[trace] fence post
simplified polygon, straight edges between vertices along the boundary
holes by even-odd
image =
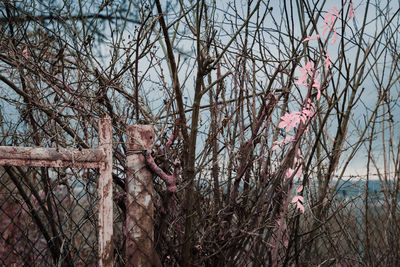
[[[146,168],[144,155],[141,153],[145,150],[150,149],[154,142],[154,128],[150,125],[131,125],[127,127],[128,152],[126,162],[128,169],[126,179],[126,190],[127,194],[126,201],[126,220],[125,224],[126,248],[125,247],[126,266],[151,266],[153,254],[153,242],[154,238],[153,227],[153,215],[154,211],[153,202],[153,186],[152,173]]]
[[[99,148],[103,150],[105,155],[104,166],[101,167],[99,171],[100,172],[98,184],[99,212],[99,266],[113,266],[113,197],[112,199],[113,192],[112,169],[112,128],[111,120],[106,117],[99,120],[99,128],[98,132],[99,138]]]

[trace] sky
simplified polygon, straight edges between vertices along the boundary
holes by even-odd
[[[263,54],[267,61],[267,69],[272,72],[275,60],[287,60],[290,56],[285,46],[290,41],[279,33],[287,31],[285,18],[284,1],[269,1],[268,10],[266,5],[267,1],[262,1],[261,5],[250,21],[249,26],[250,36],[259,37],[256,30],[259,29],[263,32],[259,46],[253,46],[252,56],[259,57]],[[192,104],[196,66],[195,62],[196,48],[193,37],[183,21],[179,26],[181,30],[175,40],[176,55],[181,54],[177,59],[180,65],[179,77],[184,91],[184,100],[188,108]],[[217,30],[218,47],[219,51],[229,42],[237,28],[235,24],[241,26],[248,14],[247,1],[231,1],[216,1],[216,10],[210,10],[210,14],[215,13],[214,23]],[[360,101],[353,107],[352,124],[348,129],[350,136],[345,147],[350,148],[343,154],[350,153],[352,146],[359,135],[357,131],[361,129],[371,112],[370,108],[377,98],[377,89],[379,85],[368,77],[362,84],[365,93],[360,95]],[[139,73],[146,76],[141,89],[146,96],[149,106],[157,111],[163,107],[163,101],[169,97],[160,84],[160,68],[154,67],[146,73],[148,65],[152,64],[144,58],[140,63]],[[385,21],[378,11],[385,13],[390,17],[399,9],[399,1],[371,1],[366,19],[365,36],[362,41],[365,45],[373,43],[373,36],[380,33],[376,30],[381,28]],[[345,37],[346,47],[345,56],[348,62],[355,62],[356,47],[350,44],[357,40],[363,20],[367,1],[352,1],[354,9],[354,18],[349,20],[350,27],[346,28]],[[391,91],[392,107],[391,111],[394,119],[393,139],[393,148],[399,145],[399,117],[400,113],[397,101],[400,90],[397,81]],[[347,169],[346,175],[365,175],[366,150],[362,146],[356,156]],[[382,73],[384,69],[389,69],[392,60],[389,56],[381,55],[376,66],[368,70],[373,78],[373,71],[382,76],[383,85],[391,78],[388,71]],[[293,8],[293,26],[289,20],[289,29],[293,31],[298,43],[302,43],[303,36],[299,29],[300,21],[296,1],[287,1],[288,9]],[[209,114],[207,109],[201,113],[201,123],[199,140],[198,153],[202,150],[208,130]],[[108,36],[108,45],[97,49],[104,56],[101,60],[106,67],[111,60],[112,51],[110,47],[112,40],[109,29],[105,24],[103,33]],[[331,9],[342,6],[342,1],[326,1],[317,26],[321,34],[324,24],[323,20]],[[382,166],[382,139],[380,135],[373,143],[373,150],[377,157],[377,165]],[[326,48],[334,64],[339,57],[339,41]],[[268,81],[268,77],[260,71],[257,75],[257,81],[261,84],[255,90],[260,93]],[[235,63],[232,58],[223,58],[225,66],[223,73],[229,70],[235,71]],[[164,72],[165,82],[170,85],[168,66],[166,60],[161,60],[159,63]],[[179,10],[169,9],[166,15],[167,23],[175,20],[179,15]],[[243,41],[243,35],[239,34],[232,43],[232,47],[239,47]],[[385,42],[379,42],[373,47],[378,55],[386,44]],[[2,104],[3,115],[13,114],[15,110]],[[161,58],[165,57],[161,43],[156,44],[158,48],[155,53]],[[128,27],[124,36],[129,40],[129,35],[135,35],[134,27]],[[265,14],[265,21],[260,25],[256,25],[256,18]],[[308,45],[318,50],[318,41],[312,39]],[[394,38],[398,38],[398,29],[394,27],[387,34],[395,33]],[[299,98],[306,91],[300,87],[295,96]],[[234,81],[230,75],[226,80],[227,85],[232,86]],[[329,128],[334,132],[337,125],[333,119]],[[294,103],[289,106],[292,111],[299,107],[298,103]],[[305,65],[307,61],[305,57],[300,62],[298,68]],[[320,7],[324,1],[309,1]],[[399,15],[394,20],[394,26],[399,25]],[[201,104],[208,105],[208,98],[204,97]],[[332,88],[326,88],[328,95],[333,95]],[[234,97],[233,92],[227,92],[227,98]],[[212,80],[216,79],[216,74],[214,70],[211,74]],[[279,115],[275,114],[275,123],[279,123]],[[298,69],[295,74],[296,80],[301,74]],[[297,53],[301,54],[303,48],[301,44]],[[257,1],[253,1],[250,10],[254,8]],[[3,90],[1,94],[7,94],[9,90]],[[186,1],[185,6],[190,7],[190,2]],[[174,4],[174,1],[168,1],[167,4]],[[344,86],[343,81],[337,87]],[[398,47],[391,47],[392,52]],[[372,57],[367,64],[372,64]],[[385,138],[389,138],[387,130]],[[338,32],[342,35],[339,25]],[[121,31],[121,26],[115,28]],[[280,85],[274,84],[279,89]],[[310,8],[314,7],[311,3]]]

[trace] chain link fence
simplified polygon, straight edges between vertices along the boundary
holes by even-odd
[[[96,178],[99,172],[94,169],[18,167],[2,167],[0,174],[0,217],[2,222],[0,226],[0,264],[6,266],[85,266],[96,266],[98,249],[97,228],[98,224],[97,185]]]
[[[328,266],[332,264],[340,264],[344,266],[396,266],[400,263],[399,256],[400,241],[398,237],[400,232],[400,196],[394,184],[383,182],[376,180],[369,181],[368,191],[366,182],[360,179],[343,184],[337,191],[330,203],[323,203],[327,207],[324,221],[318,221],[313,213],[306,213],[303,219],[300,232],[306,235],[300,239],[306,248],[301,256],[306,262],[317,265],[322,263]],[[310,240],[308,233],[313,233]]]
[[[352,182],[338,186],[332,199],[328,199],[322,204],[325,208],[317,212],[319,205],[312,201],[317,191],[311,192],[307,200],[306,213],[299,217],[293,205],[288,208],[284,230],[279,234],[273,221],[246,216],[247,210],[237,206],[235,212],[244,216],[233,216],[231,233],[207,217],[218,209],[211,205],[213,198],[197,200],[203,204],[196,212],[205,216],[196,221],[196,241],[193,245],[198,267],[217,262],[212,257],[220,257],[219,264],[225,264],[232,251],[244,257],[235,257],[235,263],[253,262],[265,266],[269,264],[271,255],[277,255],[277,263],[284,263],[287,258],[292,263],[297,256],[299,265],[344,266],[396,266],[399,262],[400,242],[398,238],[400,230],[400,218],[399,197],[394,184],[381,184],[377,181],[371,181],[367,191],[365,182]],[[98,186],[99,169],[81,168],[13,167],[0,167],[0,265],[7,266],[97,266],[99,257],[98,220],[99,207]],[[180,251],[184,229],[184,217],[180,195],[167,192],[162,181],[154,177],[145,167],[141,153],[129,150],[127,156],[127,174],[117,168],[116,176],[126,178],[125,190],[121,187],[114,187],[114,266],[129,266],[142,260],[155,266],[168,265],[179,266]],[[256,207],[258,202],[265,198],[265,194],[259,197],[249,197],[246,207]],[[283,241],[278,250],[271,246],[274,240]],[[269,214],[268,208],[261,208],[257,216]],[[256,218],[259,223],[255,226],[251,224]],[[132,166],[130,162],[142,162]],[[297,247],[288,253],[291,246]],[[207,187],[202,192],[206,195]]]

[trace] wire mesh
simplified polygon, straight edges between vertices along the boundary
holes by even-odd
[[[0,228],[0,264],[7,266],[13,265],[54,266],[97,266],[97,225],[98,215],[96,183],[97,170],[91,169],[51,168],[40,168],[2,167],[0,179],[0,217],[2,221]]]
[[[313,214],[305,214],[302,221],[300,233],[306,233],[301,239],[301,243],[307,244],[301,256],[305,264],[340,264],[346,266],[362,265],[367,266],[396,266],[400,263],[398,249],[400,245],[400,241],[397,237],[400,232],[400,218],[399,195],[397,191],[384,192],[377,181],[371,182],[368,191],[364,182],[352,182],[337,191],[334,197],[327,207],[325,219],[319,222]],[[378,185],[374,189],[372,185]]]
[[[126,210],[125,227],[124,232],[125,240],[125,263],[130,266],[146,266],[150,264],[154,264],[155,256],[153,248],[154,242],[154,202],[153,204],[154,195],[153,174],[147,169],[144,156],[142,151],[150,148],[154,141],[154,131],[152,126],[128,126],[128,139],[127,170],[125,182],[126,196],[125,200]]]

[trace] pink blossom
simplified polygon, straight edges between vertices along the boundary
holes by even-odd
[[[333,30],[333,34],[334,36],[332,41],[331,44],[332,45],[337,41],[338,35],[336,29],[333,28],[334,25],[336,20],[339,16],[339,12],[337,8],[335,7],[331,9],[330,9],[324,19],[324,23],[326,23],[321,27],[325,30],[323,30],[323,35],[325,35],[328,30],[331,31]]]
[[[313,83],[313,87],[314,87],[318,89],[320,89],[320,87],[319,78],[314,78]]]
[[[301,176],[302,172],[302,167],[300,164],[300,166],[296,172],[296,174],[295,172],[294,174],[295,170],[291,168],[289,168],[286,172],[286,178],[289,178],[293,176],[293,173],[294,175],[295,177],[299,178]]]
[[[299,69],[302,74],[303,75],[307,75],[308,73],[308,71],[304,68],[300,67],[300,69]]]
[[[289,132],[292,128],[297,127],[297,126],[300,122],[305,123],[310,118],[314,115],[314,108],[312,104],[308,103],[305,108],[303,108],[302,112],[297,112],[297,111],[290,113],[288,113],[281,117],[281,121],[278,125],[278,127],[282,129],[286,127],[286,132]],[[282,143],[275,143],[275,145],[279,145]],[[289,142],[291,141],[287,140],[285,141]],[[276,149],[276,147],[273,148]]]

